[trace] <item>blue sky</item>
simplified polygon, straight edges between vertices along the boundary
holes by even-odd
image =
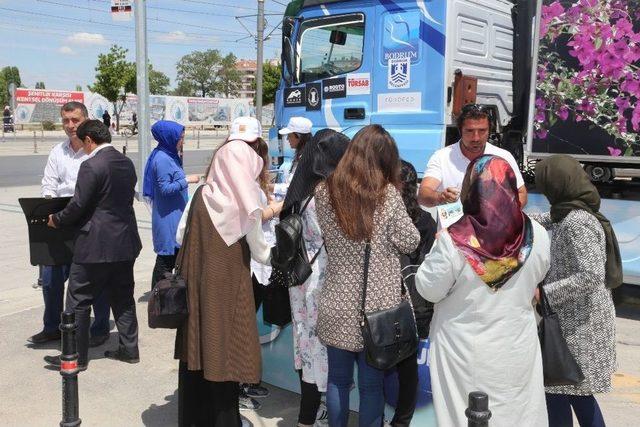
[[[108,51],[113,43],[129,49],[129,59],[135,61],[135,37],[133,16],[130,22],[113,21],[110,12],[110,0],[0,0],[0,68],[9,65],[19,67],[23,86],[34,88],[36,81],[44,81],[47,89],[74,89],[78,83],[84,89],[93,82],[98,54]],[[218,49],[224,54],[231,52],[241,59],[256,59],[255,40],[234,17],[244,15],[251,15],[257,12],[257,0],[147,0],[148,55],[153,67],[170,76],[171,86],[175,87],[175,64],[182,56],[195,50]],[[267,33],[280,23],[287,0],[265,0],[265,10],[267,14]],[[280,33],[279,27],[265,43],[265,60],[279,56]],[[256,17],[248,17],[241,20],[255,36]]]

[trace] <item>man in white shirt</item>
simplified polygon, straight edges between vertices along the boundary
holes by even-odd
[[[49,154],[42,181],[42,197],[69,197],[74,195],[77,176],[81,163],[89,157],[82,148],[82,142],[76,137],[76,131],[79,125],[88,119],[88,112],[84,104],[77,102],[70,102],[62,106],[61,113],[63,127],[68,139],[54,147]],[[43,319],[44,327],[42,331],[32,336],[28,340],[34,344],[41,344],[50,341],[60,339],[59,325],[60,321],[60,315],[63,309],[64,291],[64,284],[68,279],[70,265],[54,265],[52,266],[42,266],[43,292],[45,307]],[[95,319],[91,327],[91,345],[96,346],[105,342],[109,336],[109,310],[108,295],[103,294],[95,302],[93,306]]]
[[[486,110],[475,104],[471,104],[464,106],[457,122],[461,137],[458,142],[435,152],[429,161],[419,190],[418,199],[421,205],[432,207],[452,203],[458,200],[463,181],[468,165],[478,157],[484,154],[496,155],[506,160],[511,166],[516,176],[519,199],[523,208],[527,202],[527,193],[524,181],[514,158],[508,151],[495,146],[488,142],[490,126],[490,116]]]

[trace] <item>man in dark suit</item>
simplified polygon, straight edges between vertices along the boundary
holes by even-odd
[[[89,326],[90,307],[93,300],[105,288],[109,289],[110,301],[119,335],[119,346],[117,350],[104,352],[106,357],[132,363],[139,362],[138,343],[138,327],[135,309],[133,265],[142,247],[138,232],[133,202],[137,177],[133,163],[110,144],[111,136],[108,128],[98,120],[87,120],[78,127],[77,134],[84,149],[90,157],[81,164],[74,195],[64,210],[49,217],[49,227],[75,227],[79,229],[74,248],[73,262],[71,266],[66,301],[66,310],[75,310],[78,328],[76,334],[77,339],[78,365],[81,370],[86,369],[88,362]],[[59,356],[46,356],[45,361],[54,365],[60,365]]]

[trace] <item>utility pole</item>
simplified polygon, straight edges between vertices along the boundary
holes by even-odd
[[[256,117],[261,124],[262,119],[262,105],[263,83],[263,53],[264,31],[264,0],[258,0],[257,30],[257,59],[256,82]]]
[[[144,169],[149,153],[149,131],[150,127],[149,104],[148,60],[147,52],[146,9],[146,0],[135,0],[135,20],[136,44],[137,95],[138,143],[138,156],[136,169],[138,180],[138,198],[142,201],[142,188]]]

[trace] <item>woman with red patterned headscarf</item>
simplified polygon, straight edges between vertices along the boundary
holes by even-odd
[[[545,229],[523,213],[519,200],[515,174],[508,162],[497,156],[483,155],[469,165],[462,187],[461,199],[464,213],[461,219],[440,233],[432,250],[420,267],[416,276],[416,287],[422,296],[435,304],[430,330],[430,368],[434,406],[439,427],[458,426],[467,424],[465,413],[469,391],[482,391],[488,394],[492,426],[547,426],[541,355],[532,301],[537,284],[542,281],[549,267],[549,239]]]

